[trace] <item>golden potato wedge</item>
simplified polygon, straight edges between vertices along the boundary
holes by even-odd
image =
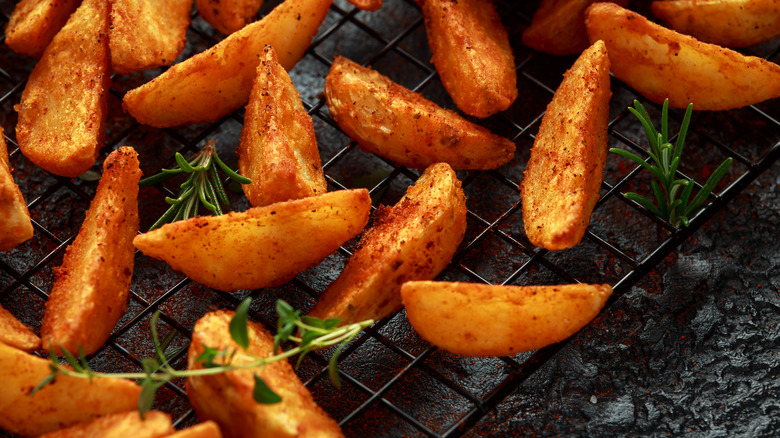
[[[286,0],[262,19],[244,27],[209,49],[175,65],[151,81],[125,94],[123,101],[124,108],[141,123],[156,127],[168,127],[216,120],[245,105],[249,98],[260,55],[266,44],[273,45],[279,56],[279,63],[289,71],[303,55],[329,10],[332,0]]]
[[[213,217],[197,217],[164,225],[160,228],[137,236],[133,244],[146,255],[166,261],[171,267],[203,285],[226,291],[264,288],[279,285],[290,280],[299,273],[317,264],[364,228],[368,220],[371,201],[366,189],[336,191],[317,196],[260,207],[255,207],[243,212]]]
[[[246,111],[238,153],[239,172],[253,181],[249,184],[241,185],[252,206],[262,206],[284,201],[318,195],[327,192],[327,185],[322,168],[312,120],[304,108],[299,95],[286,71],[279,63],[274,49],[269,45],[264,49]]]
[[[346,325],[368,319],[380,320],[401,307],[400,286],[404,281],[432,279],[442,271],[451,260],[464,235],[466,227],[466,214],[465,197],[454,171],[446,163],[439,163],[428,168],[395,206],[376,210],[372,226],[362,237],[357,251],[353,254],[341,275],[328,287],[309,314],[320,319],[340,318],[340,323]]]
[[[158,411],[146,411],[143,420],[137,410],[104,416],[94,420],[45,434],[40,438],[153,438],[166,437],[175,432],[168,414]]]
[[[179,431],[178,432],[168,436],[168,438],[223,438],[221,432],[217,424],[212,421],[207,421]]]
[[[5,32],[5,42],[15,52],[33,57],[40,58],[46,48],[55,36],[65,24],[70,16],[80,4],[82,0],[21,0],[17,4],[9,19]]]
[[[94,419],[103,415],[136,410],[141,388],[134,381],[110,378],[88,379],[60,375],[51,383],[30,397],[29,392],[51,373],[49,361],[6,345],[0,342],[0,380],[2,387],[0,394],[0,429],[24,436],[35,436]]]
[[[417,0],[424,16],[428,40],[433,55],[432,60],[444,86],[459,109],[467,114],[483,118],[508,108],[518,96],[514,58],[507,34],[491,0]]]
[[[108,155],[104,163],[104,170],[95,195],[78,235],[66,251],[62,266],[55,269],[56,278],[47,302],[41,329],[41,335],[44,347],[48,350],[53,345],[58,353],[61,345],[75,355],[82,347],[84,354],[91,354],[101,348],[124,312],[128,297],[134,263],[134,249],[132,241],[139,228],[137,198],[139,181],[141,174],[136,152],[131,147],[122,147]]]
[[[343,436],[337,423],[317,406],[308,390],[300,381],[288,361],[277,361],[258,369],[239,370],[210,376],[188,377],[186,384],[187,395],[192,406],[200,418],[215,421],[218,425],[226,438],[260,437],[339,437]],[[206,314],[195,325],[188,353],[188,369],[193,370],[202,369],[204,365],[196,360],[203,352],[206,346],[222,351],[226,348],[237,351],[231,363],[237,365],[253,362],[252,356],[267,357],[273,355],[274,337],[259,325],[250,321],[248,325],[249,347],[246,352],[231,339],[229,325],[234,312],[217,311]],[[255,372],[282,400],[278,404],[260,404],[255,402],[253,395]]]
[[[723,46],[744,47],[752,46],[780,35],[780,1],[776,0],[677,0],[675,1],[654,1],[651,6],[653,13],[664,21],[671,28],[681,33],[692,36],[702,41]]]
[[[341,56],[336,56],[325,82],[325,94],[330,113],[341,129],[357,142],[363,150],[374,153],[404,166],[422,169],[439,162],[445,162],[455,169],[494,169],[513,159],[515,148],[514,143],[464,119],[454,112],[442,108],[418,94],[393,82],[388,78],[371,69],[363,67]]]
[[[538,51],[555,55],[561,55],[578,54],[585,50],[590,45],[585,24],[585,12],[588,6],[598,0],[543,0],[534,15],[530,26],[523,31],[522,40],[525,45]],[[616,0],[612,2],[626,7],[628,0]]]
[[[45,170],[61,176],[74,177],[83,173],[93,165],[103,141],[110,78],[108,42],[109,4],[104,0],[85,0],[54,38],[33,70],[23,92],[21,102],[14,108],[19,114],[16,129],[17,140],[22,153],[34,163]]]
[[[15,348],[29,352],[36,350],[41,347],[41,340],[31,329],[20,321],[4,308],[0,305],[0,342]]]
[[[186,32],[190,22],[190,13],[192,6],[192,0],[170,0],[163,2],[156,0],[111,0],[111,24],[109,34],[109,43],[112,68],[119,75],[172,64],[182,52],[186,43]]]
[[[562,81],[544,115],[520,184],[524,227],[527,236],[534,245],[551,250],[558,250],[572,247],[580,242],[590,221],[591,214],[598,199],[607,155],[607,132],[609,115],[610,85],[610,61],[603,41],[597,41],[579,57],[570,70],[566,72]]]
[[[0,129],[0,225],[0,251],[8,251],[33,237],[34,231],[29,214],[26,203],[18,186],[11,175],[11,171],[8,153],[2,126]]]
[[[263,0],[196,0],[197,9],[200,16],[213,27],[224,34],[228,35],[242,28],[247,24],[255,20],[256,14],[264,2]]]
[[[406,282],[400,289],[409,322],[421,337],[436,346],[452,353],[468,356],[507,356],[544,347],[566,339],[577,332],[595,317],[604,306],[612,291],[610,285],[589,285],[581,284],[550,286],[496,286],[480,284],[422,281]]]
[[[384,0],[347,0],[351,3],[358,9],[362,10],[371,11],[375,11],[381,8]]]
[[[670,106],[677,108],[686,108],[692,101],[698,110],[724,110],[737,108],[780,96],[780,66],[757,57],[745,56],[734,51],[711,44],[699,42],[695,38],[680,34],[649,21],[645,17],[611,3],[597,3],[590,6],[587,12],[586,26],[591,41],[603,40],[607,45],[613,74],[653,102],[661,103],[668,97]]]

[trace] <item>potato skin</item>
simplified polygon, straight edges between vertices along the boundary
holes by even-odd
[[[168,414],[158,411],[152,411],[146,412],[142,420],[140,413],[136,410],[101,417],[89,422],[78,424],[74,426],[45,434],[39,438],[122,438],[126,437],[139,438],[153,438],[166,437],[175,432]]]
[[[340,318],[340,324],[349,324],[369,319],[382,319],[401,307],[400,286],[405,281],[434,279],[451,260],[464,235],[466,227],[466,211],[465,198],[460,182],[450,167],[443,162],[428,168],[400,201],[393,207],[380,207],[375,213],[372,227],[365,232],[359,244],[359,249],[353,254],[343,272],[326,290],[309,314],[320,319]]]
[[[363,10],[370,11],[374,11],[379,10],[382,6],[384,0],[347,0],[351,3],[358,9]]]
[[[9,156],[2,127],[0,127],[0,225],[0,251],[8,251],[33,237],[34,231],[26,204],[20,189],[13,179],[9,162]]]
[[[136,152],[130,147],[122,147],[110,154],[104,163],[104,171],[89,210],[76,238],[66,251],[62,265],[55,269],[56,278],[47,302],[41,329],[41,336],[45,349],[53,345],[58,353],[60,344],[75,355],[82,347],[84,354],[91,354],[101,348],[124,312],[128,298],[134,262],[134,249],[132,241],[139,228],[137,198],[139,181],[141,174]]]
[[[70,16],[80,4],[82,0],[21,0],[16,6],[10,17],[5,32],[5,43],[15,52],[39,59],[54,37],[65,24]]]
[[[532,244],[551,250],[558,250],[572,247],[580,242],[588,226],[593,208],[598,200],[607,154],[607,132],[609,115],[610,83],[610,61],[603,41],[597,41],[592,47],[584,51],[564,77],[544,115],[533,145],[521,184],[521,195],[524,227],[527,236]]]
[[[422,169],[439,162],[445,162],[455,169],[494,169],[510,161],[514,157],[515,145],[509,140],[491,133],[486,129],[467,121],[452,111],[446,110],[418,94],[393,82],[388,78],[371,69],[363,67],[341,56],[337,56],[326,79],[325,94],[330,113],[341,129],[359,144],[360,148],[386,158],[403,166]]]
[[[582,284],[547,286],[498,286],[470,283],[415,281],[405,283],[400,290],[409,321],[419,335],[436,346],[451,353],[474,357],[507,356],[544,347],[563,340],[576,333],[597,315],[612,293],[610,285],[588,285]]]
[[[692,37],[680,34],[649,21],[645,17],[610,3],[596,3],[588,8],[586,24],[591,41],[604,40],[609,53],[612,73],[619,79],[635,89],[651,101],[661,104],[667,97],[672,108],[686,108],[692,101],[697,110],[725,110],[737,108],[780,96],[780,66],[757,57],[746,56],[722,47],[701,42]]]
[[[367,223],[371,202],[367,189],[336,191],[318,196],[253,208],[241,213],[232,212],[224,216],[197,217],[164,225],[158,229],[136,236],[133,244],[146,255],[163,260],[192,279],[206,286],[226,291],[263,288],[279,285],[290,280],[299,273],[319,263],[346,241],[359,233]]]
[[[54,38],[33,70],[23,92],[21,102],[14,107],[20,116],[15,130],[21,152],[39,167],[60,176],[73,177],[80,175],[92,166],[103,143],[108,91],[110,83],[108,40],[109,5],[106,0],[84,0],[68,22]]]
[[[218,423],[223,434],[226,438],[259,437],[339,437],[343,436],[337,423],[318,407],[287,361],[279,361],[267,365],[261,369],[238,370],[211,376],[188,377],[186,385],[187,394],[191,404],[200,418],[211,420]],[[206,314],[195,324],[188,354],[188,369],[202,369],[202,365],[195,360],[204,350],[204,345],[221,351],[227,348],[238,350],[232,362],[236,365],[253,361],[231,338],[228,324],[235,313],[228,311],[217,311]],[[248,353],[258,357],[268,357],[273,355],[273,337],[260,325],[250,321],[248,325],[249,341]],[[278,404],[258,404],[253,400],[254,373],[258,374],[272,390],[283,399]]]
[[[248,23],[253,21],[259,9],[265,1],[261,0],[196,0],[197,9],[200,16],[213,27],[222,33],[228,35],[242,28]]]
[[[424,16],[429,44],[433,55],[432,60],[446,89],[460,110],[469,115],[484,118],[508,108],[518,96],[514,58],[507,34],[491,0],[417,0]]]
[[[304,108],[299,95],[286,71],[279,63],[277,55],[271,46],[266,46],[257,69],[257,74],[245,115],[240,144],[238,150],[238,161],[240,173],[253,181],[249,184],[241,185],[252,206],[262,206],[284,201],[319,195],[327,192],[327,185],[322,168],[312,120]]]
[[[15,348],[29,352],[36,350],[41,347],[41,340],[32,330],[16,318],[6,309],[0,306],[0,342]]]

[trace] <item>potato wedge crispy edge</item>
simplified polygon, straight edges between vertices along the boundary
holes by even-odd
[[[168,414],[158,411],[146,411],[143,420],[137,410],[100,417],[90,422],[80,424],[46,434],[39,438],[97,438],[114,437],[151,438],[166,437],[175,432]]]
[[[6,309],[0,306],[0,342],[18,349],[30,352],[38,349],[41,345],[41,340],[33,331],[33,330],[20,321]]]
[[[36,58],[40,58],[46,48],[55,36],[65,24],[70,16],[80,4],[82,0],[21,0],[16,6],[10,17],[5,32],[5,43],[15,52]]]
[[[222,434],[217,424],[212,421],[205,421],[193,426],[179,431],[173,434],[168,436],[168,438],[222,438]]]
[[[8,151],[2,127],[0,127],[0,225],[0,251],[8,251],[33,237],[34,231],[27,206],[19,187],[15,182],[11,173]]]
[[[213,27],[222,33],[228,35],[242,28],[247,24],[253,21],[259,9],[263,4],[265,0],[196,0],[197,9],[200,16]]]

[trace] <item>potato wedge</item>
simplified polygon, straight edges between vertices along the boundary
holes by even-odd
[[[436,346],[452,353],[468,356],[507,356],[544,347],[561,341],[573,335],[594,318],[604,306],[612,291],[610,285],[590,285],[580,284],[553,286],[494,286],[481,284],[422,281],[406,282],[400,289],[409,322],[419,335]]]
[[[253,181],[249,184],[241,185],[252,206],[262,206],[284,201],[318,195],[327,192],[327,185],[322,168],[312,120],[304,108],[299,95],[286,71],[279,63],[275,50],[270,46],[266,46],[257,69],[257,74],[246,110],[238,154],[239,172]]]
[[[702,41],[723,46],[742,47],[752,46],[780,35],[780,3],[776,0],[678,0],[676,1],[654,1],[651,6],[653,13],[664,21],[671,28],[681,33],[692,36]]]
[[[36,350],[41,347],[41,340],[31,329],[16,318],[6,309],[0,306],[0,342],[15,348],[29,352]]]
[[[46,48],[55,36],[65,24],[70,16],[80,4],[82,0],[21,0],[17,4],[9,19],[5,32],[5,43],[15,52],[36,58],[40,58]]]
[[[343,436],[337,423],[317,406],[308,390],[300,381],[288,361],[277,361],[259,369],[246,369],[208,376],[188,377],[186,384],[187,394],[191,404],[200,418],[211,420],[218,423],[223,434],[226,438],[261,437],[339,437]],[[188,353],[188,369],[193,370],[202,369],[204,365],[196,360],[203,352],[206,346],[223,351],[226,347],[237,352],[231,363],[236,365],[252,362],[251,356],[266,357],[273,355],[274,337],[260,325],[250,321],[248,325],[249,347],[246,352],[231,339],[229,327],[233,312],[217,311],[206,314],[195,325]],[[253,397],[255,372],[283,401],[273,404],[257,404]],[[223,360],[219,357],[215,362]]]
[[[432,60],[445,88],[459,109],[469,115],[484,118],[508,108],[518,96],[514,58],[507,34],[491,0],[417,0],[424,16],[428,40],[433,55]]]
[[[597,41],[580,56],[564,77],[545,113],[531,151],[531,156],[526,166],[521,184],[521,195],[524,227],[527,236],[534,245],[551,250],[558,250],[572,247],[580,242],[590,221],[591,214],[598,199],[607,155],[607,132],[609,115],[610,85],[610,61],[603,41]]]
[[[404,166],[422,169],[439,162],[445,162],[455,169],[494,169],[513,159],[515,148],[514,143],[464,119],[456,113],[442,108],[418,94],[399,85],[375,71],[361,66],[341,56],[336,56],[325,82],[325,94],[330,113],[341,129],[357,142],[362,149],[376,154]]]
[[[212,421],[207,421],[179,431],[178,432],[168,436],[168,438],[223,438],[221,432],[217,424]]]
[[[111,0],[111,24],[109,34],[109,43],[112,68],[119,75],[172,64],[182,52],[186,43],[186,32],[190,22],[190,13],[192,6],[192,0],[170,0],[163,2],[156,0]]]
[[[371,11],[375,11],[381,8],[384,0],[347,0],[351,3],[358,9],[362,10]]]
[[[23,154],[38,166],[59,176],[76,177],[93,166],[103,142],[109,84],[109,63],[108,40],[109,4],[104,0],[85,0],[54,38],[33,70],[22,94],[21,103],[15,106],[19,118],[16,128],[17,141]]]
[[[611,3],[596,3],[588,8],[586,24],[591,42],[603,40],[607,45],[613,74],[653,102],[661,103],[668,97],[670,106],[677,108],[686,108],[692,101],[697,110],[724,110],[737,108],[780,96],[780,66],[757,57],[745,56],[731,50],[698,41],[692,37],[680,34],[649,21],[645,17]]]
[[[33,237],[34,231],[29,214],[26,203],[18,186],[11,175],[9,156],[2,127],[0,127],[0,225],[0,251],[8,251]]]
[[[446,163],[439,163],[428,168],[395,206],[376,210],[372,226],[362,237],[357,251],[353,254],[343,272],[326,290],[309,314],[320,319],[340,318],[340,324],[346,325],[368,319],[380,320],[401,307],[400,286],[405,281],[434,279],[451,260],[464,235],[466,227],[466,212],[465,197],[454,171]]]
[[[104,416],[94,420],[45,434],[40,438],[123,438],[127,437],[138,438],[153,438],[166,437],[175,432],[168,414],[158,411],[146,411],[143,420],[137,410]]]
[[[196,0],[197,9],[200,16],[213,27],[224,34],[228,35],[242,28],[247,24],[255,20],[256,14],[264,2],[263,0]]]
[[[274,46],[280,58],[280,64],[289,71],[303,55],[329,10],[332,0],[286,0],[262,19],[244,27],[211,48],[176,65],[151,81],[125,94],[122,105],[141,123],[156,127],[168,127],[216,120],[245,105],[249,98],[260,55],[266,44]]]
[[[41,329],[42,343],[47,351],[52,344],[59,353],[61,345],[75,355],[81,346],[85,355],[91,354],[101,348],[125,310],[134,264],[134,249],[132,241],[139,228],[137,198],[139,181],[141,174],[136,152],[131,147],[122,147],[108,155],[104,163],[104,170],[95,195],[77,237],[67,249],[61,266],[55,270],[56,278],[47,302]]]
[[[192,279],[206,286],[226,291],[263,288],[279,285],[290,280],[299,273],[319,263],[346,241],[359,233],[367,224],[371,202],[367,189],[335,191],[318,196],[253,208],[243,212],[213,217],[197,217],[164,225],[160,228],[137,236],[133,244],[146,255],[163,260]]]
[[[24,436],[36,436],[93,419],[108,414],[136,410],[141,388],[135,382],[128,380],[105,378],[90,380],[76,377],[58,376],[54,382],[46,386],[32,396],[28,393],[51,373],[49,361],[6,345],[0,342],[0,379],[2,386],[0,393],[0,429]]]

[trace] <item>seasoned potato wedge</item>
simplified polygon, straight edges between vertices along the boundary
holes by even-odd
[[[82,0],[21,0],[17,4],[9,19],[5,32],[5,43],[15,52],[37,58],[41,56],[54,37],[65,24],[70,16],[80,4]]]
[[[347,0],[351,3],[358,9],[370,11],[374,11],[380,9],[383,3],[383,0]]]
[[[111,23],[109,38],[111,61],[114,71],[119,74],[125,74],[166,65],[171,65],[182,52],[186,43],[186,33],[190,20],[192,0],[170,0],[163,2],[156,0],[111,0]]]
[[[507,356],[544,347],[563,340],[574,334],[594,318],[604,306],[612,291],[610,285],[588,285],[580,284],[553,286],[494,286],[481,284],[422,281],[406,282],[400,289],[409,322],[419,335],[439,348],[457,354],[469,356]]]
[[[464,119],[452,111],[446,110],[418,94],[399,85],[375,71],[361,66],[341,56],[336,56],[325,82],[325,94],[330,113],[339,126],[363,149],[408,167],[425,168],[436,163],[445,162],[455,169],[494,169],[513,159],[515,148],[514,143]]]
[[[9,162],[9,157],[2,126],[0,129],[0,251],[6,251],[11,250],[21,243],[32,238],[34,232],[26,203],[18,186],[13,179]]]
[[[780,35],[780,1],[776,0],[677,0],[675,1],[656,1],[651,4],[653,13],[667,23],[670,28],[703,41],[724,46],[743,47],[754,45]]]
[[[524,227],[528,238],[535,245],[551,250],[558,250],[572,247],[580,242],[590,221],[591,214],[598,199],[607,155],[607,131],[609,115],[610,83],[610,61],[603,41],[597,41],[579,57],[570,70],[566,72],[562,81],[544,115],[526,167],[521,185],[521,195]]]
[[[343,272],[326,290],[309,315],[323,319],[340,318],[341,324],[349,324],[368,319],[380,320],[401,307],[400,286],[404,281],[432,279],[442,271],[451,260],[464,235],[466,227],[466,214],[465,197],[459,180],[448,164],[440,163],[428,168],[395,206],[380,208],[375,213],[372,226],[362,237],[357,251],[353,254]]]
[[[588,6],[598,0],[543,0],[534,15],[531,24],[523,33],[522,38],[525,45],[538,51],[555,55],[561,55],[578,54],[585,50],[590,45],[585,24],[585,12]],[[627,0],[615,0],[614,3],[626,6],[628,2]]]
[[[224,436],[229,438],[258,437],[341,437],[342,433],[337,423],[317,406],[308,390],[300,381],[288,361],[277,361],[259,369],[249,369],[208,376],[192,377],[187,378],[186,388],[189,400],[199,417],[217,422]],[[274,337],[261,326],[250,321],[248,325],[249,347],[246,352],[231,339],[229,327],[233,312],[217,311],[206,314],[195,325],[188,353],[188,368],[192,370],[202,369],[204,365],[196,360],[207,346],[221,351],[227,348],[237,351],[231,363],[238,365],[254,361],[249,355],[264,357],[273,355]],[[265,381],[272,391],[281,397],[281,402],[274,404],[260,404],[255,402],[253,395],[255,373]],[[215,362],[223,360],[219,357]]]
[[[41,335],[45,349],[49,349],[52,344],[58,352],[61,345],[74,354],[82,347],[84,354],[92,354],[103,345],[124,312],[128,298],[134,262],[134,248],[131,242],[139,229],[137,198],[139,181],[141,174],[136,152],[130,147],[122,147],[110,154],[104,163],[104,170],[95,195],[78,235],[66,251],[62,265],[55,270],[56,278],[47,302],[41,329]]]
[[[0,429],[24,436],[36,436],[93,419],[108,414],[136,410],[141,388],[135,382],[128,380],[105,378],[91,380],[59,375],[54,382],[46,386],[32,396],[28,393],[51,373],[49,361],[6,345],[0,342],[0,379],[2,386],[0,393]]]
[[[109,3],[104,0],[85,0],[53,40],[33,70],[23,92],[21,102],[15,108],[20,116],[15,130],[21,152],[34,163],[45,170],[61,176],[74,177],[83,173],[93,165],[103,141],[109,83],[109,62],[108,41]]]
[[[327,185],[322,168],[312,120],[304,108],[299,95],[285,69],[279,64],[277,55],[271,46],[266,46],[257,69],[257,74],[245,115],[240,144],[238,150],[239,172],[253,181],[241,186],[251,204],[255,207],[322,194],[327,191]]]
[[[200,16],[213,27],[224,34],[230,34],[242,28],[247,24],[253,21],[259,9],[265,1],[261,0],[196,0],[197,9]]]
[[[517,97],[516,74],[513,55],[506,30],[503,26],[491,0],[417,0],[424,16],[429,44],[433,55],[432,60],[446,89],[459,109],[467,114],[478,117],[486,117],[508,108]]]
[[[137,410],[133,411],[114,414],[101,417],[94,420],[45,434],[40,438],[123,438],[127,437],[138,438],[153,438],[166,437],[175,432],[168,414],[158,411],[146,411],[143,420]]]
[[[319,196],[280,203],[216,217],[197,217],[169,224],[137,236],[133,244],[146,255],[163,260],[192,279],[209,287],[226,291],[264,288],[282,284],[301,272],[317,264],[364,228],[368,220],[371,201],[366,189],[333,191]]]
[[[607,44],[613,74],[653,102],[661,103],[668,97],[670,106],[677,108],[686,108],[692,101],[698,110],[724,110],[737,108],[780,96],[780,66],[757,57],[745,56],[731,50],[698,41],[692,37],[680,34],[649,21],[643,16],[611,3],[596,3],[588,8],[586,24],[591,42],[602,40]]]
[[[178,432],[168,436],[168,438],[223,438],[220,429],[216,423],[212,421],[206,421],[197,425],[178,431]]]
[[[41,345],[41,340],[32,330],[16,318],[6,309],[0,306],[0,342],[18,349],[30,352],[38,349]]]
[[[303,55],[327,13],[332,0],[286,0],[261,20],[246,26],[209,49],[175,65],[151,81],[125,94],[123,101],[124,107],[141,123],[156,127],[168,127],[216,120],[245,105],[249,98],[260,55],[266,44],[273,45],[279,56],[279,63],[289,71]]]

